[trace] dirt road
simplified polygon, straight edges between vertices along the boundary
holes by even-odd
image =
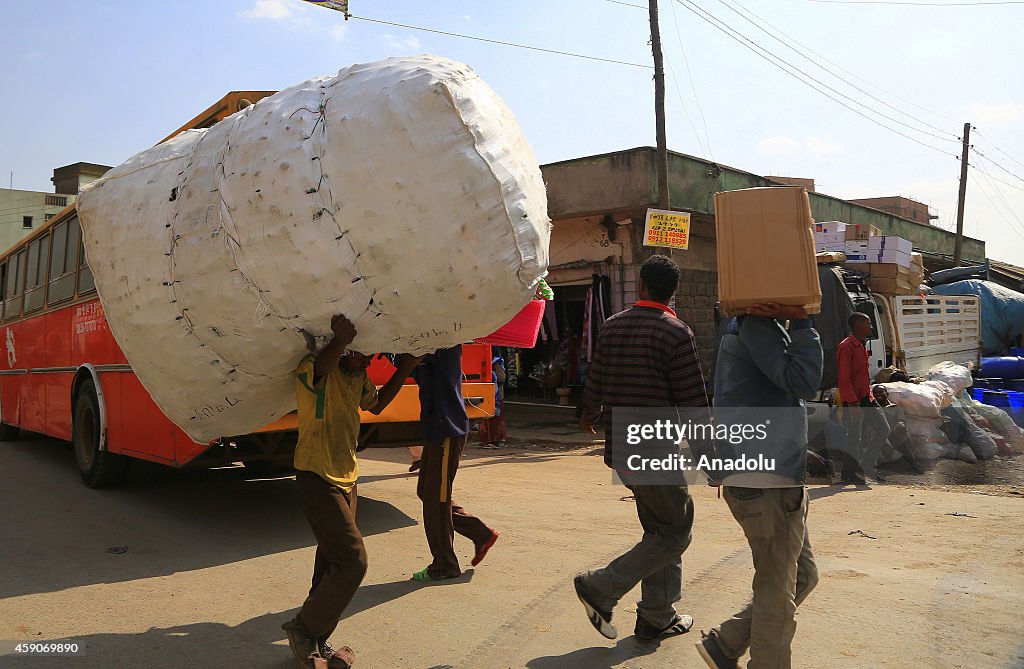
[[[39,438],[0,444],[0,640],[74,640],[86,650],[75,658],[0,657],[1,667],[293,667],[279,624],[293,614],[305,593],[313,560],[312,537],[297,507],[293,479],[249,480],[241,469],[176,474],[110,491],[91,491],[80,485],[68,450],[55,442]],[[428,562],[415,488],[404,450],[370,450],[364,456],[359,521],[367,537],[370,564],[368,576],[333,640],[356,648],[360,667],[377,669],[630,668],[704,668],[693,647],[700,629],[712,626],[744,602],[752,572],[741,532],[712,488],[693,489],[697,511],[693,544],[684,557],[684,610],[697,619],[693,633],[657,644],[641,644],[631,636],[636,591],[625,598],[615,614],[622,635],[617,642],[604,640],[589,627],[571,589],[573,573],[600,565],[633,544],[640,534],[633,507],[594,451],[570,454],[545,449],[469,450],[456,484],[456,499],[504,533],[486,561],[459,580],[424,586],[408,579]],[[1024,502],[1014,497],[970,493],[975,487],[934,490],[890,485],[873,488],[814,487],[810,516],[811,535],[822,582],[799,611],[794,665],[821,668],[907,667],[1024,668]],[[465,568],[472,546],[458,542]]]

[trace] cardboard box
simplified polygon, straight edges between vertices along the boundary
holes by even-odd
[[[830,222],[815,223],[814,227],[815,233],[835,233],[844,234],[847,226],[846,222],[834,221],[828,221]]]
[[[875,226],[860,224],[847,224],[844,232],[846,240],[866,240],[873,236],[880,235],[880,230]]]
[[[911,269],[894,263],[870,263],[866,271],[873,278],[906,278],[908,281],[913,273]]]
[[[843,244],[845,249],[848,254],[859,255],[865,255],[869,254],[868,241],[854,240],[852,241],[847,241]]]
[[[911,252],[911,262],[912,266],[919,267],[923,269],[924,265],[923,260],[923,255],[918,252]]]
[[[814,236],[816,243],[834,243],[843,244],[845,241],[845,234],[842,232],[816,232]]]
[[[873,262],[882,263],[892,263],[909,269],[911,265],[911,254],[898,251],[883,250],[874,252],[877,256],[877,260],[873,260]],[[872,251],[868,250],[869,257],[872,257]]]
[[[800,305],[810,313],[820,312],[821,294],[816,264],[812,229],[813,223],[808,195],[803,187],[781,186],[736,190],[715,194],[718,274],[718,295],[722,310],[731,315],[739,314],[753,304],[770,301],[786,305]]]
[[[900,251],[908,254],[912,253],[913,246],[911,241],[897,236],[873,236],[868,239],[870,249],[890,251]]]
[[[884,278],[868,277],[868,284],[873,292],[892,295],[904,295],[917,294],[919,286],[906,279],[894,278]]]

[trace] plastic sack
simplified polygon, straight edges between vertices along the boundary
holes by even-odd
[[[916,461],[933,460],[942,457],[944,449],[942,444],[926,440],[922,437],[911,436],[911,449]]]
[[[961,397],[962,403],[980,416],[988,420],[992,430],[1002,436],[1006,441],[1007,446],[1015,452],[1024,452],[1024,433],[1004,410],[978,402],[969,397]]]
[[[912,436],[921,438],[925,440],[940,443],[948,442],[949,438],[941,428],[943,421],[941,418],[925,418],[907,414],[905,421],[908,433]]]
[[[927,373],[928,379],[933,380],[942,381],[951,388],[954,394],[958,395],[965,389],[973,385],[973,379],[970,370],[965,366],[954,363],[950,361],[944,361],[930,368]]]
[[[351,66],[333,76],[316,78],[263,99],[208,129],[188,131],[137,155],[86,188],[77,201],[87,254],[110,329],[143,385],[167,416],[198,442],[252,432],[295,408],[293,372],[307,350],[304,331],[321,344],[330,336],[330,317],[341,312],[353,322],[358,332],[352,350],[424,353],[493,333],[529,303],[547,267],[550,230],[545,188],[536,158],[508,108],[468,66],[435,56],[416,56]]]
[[[962,461],[974,464],[978,462],[978,458],[970,446],[966,445],[957,445],[961,447],[957,451],[956,458]]]
[[[937,381],[927,381],[920,384],[901,382],[892,382],[881,385],[888,391],[890,401],[904,409],[908,416],[935,418],[939,417],[941,410],[949,406],[953,399],[952,391],[945,383]]]

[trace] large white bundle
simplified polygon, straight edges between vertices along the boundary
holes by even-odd
[[[927,375],[929,380],[934,380],[943,382],[951,388],[955,395],[959,395],[963,390],[973,385],[973,379],[970,371],[966,366],[957,364],[950,361],[945,361],[935,365],[928,370]]]
[[[882,384],[888,392],[889,398],[893,403],[903,408],[908,415],[929,418],[938,418],[941,411],[951,404],[953,397],[951,389],[946,384],[939,381],[926,381],[919,384],[900,382]]]
[[[348,67],[335,76],[314,79],[264,99],[207,130],[191,131],[135,156],[83,192],[78,205],[90,263],[111,330],[140,379],[165,414],[197,441],[252,431],[294,409],[292,372],[307,348],[301,330],[327,337],[332,314],[345,313],[356,325],[355,350],[423,353],[489,334],[513,317],[530,299],[547,266],[550,229],[544,185],[533,153],[505,104],[467,65],[422,55]]]

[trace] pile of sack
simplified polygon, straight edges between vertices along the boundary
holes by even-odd
[[[904,410],[915,457],[922,460],[944,457],[972,462],[990,459],[998,453],[1007,454],[1024,451],[1024,433],[1003,410],[976,402],[965,390],[974,383],[967,367],[949,362],[943,362],[931,368],[927,374],[928,379],[919,383],[898,382],[882,384],[889,393],[889,399]]]

